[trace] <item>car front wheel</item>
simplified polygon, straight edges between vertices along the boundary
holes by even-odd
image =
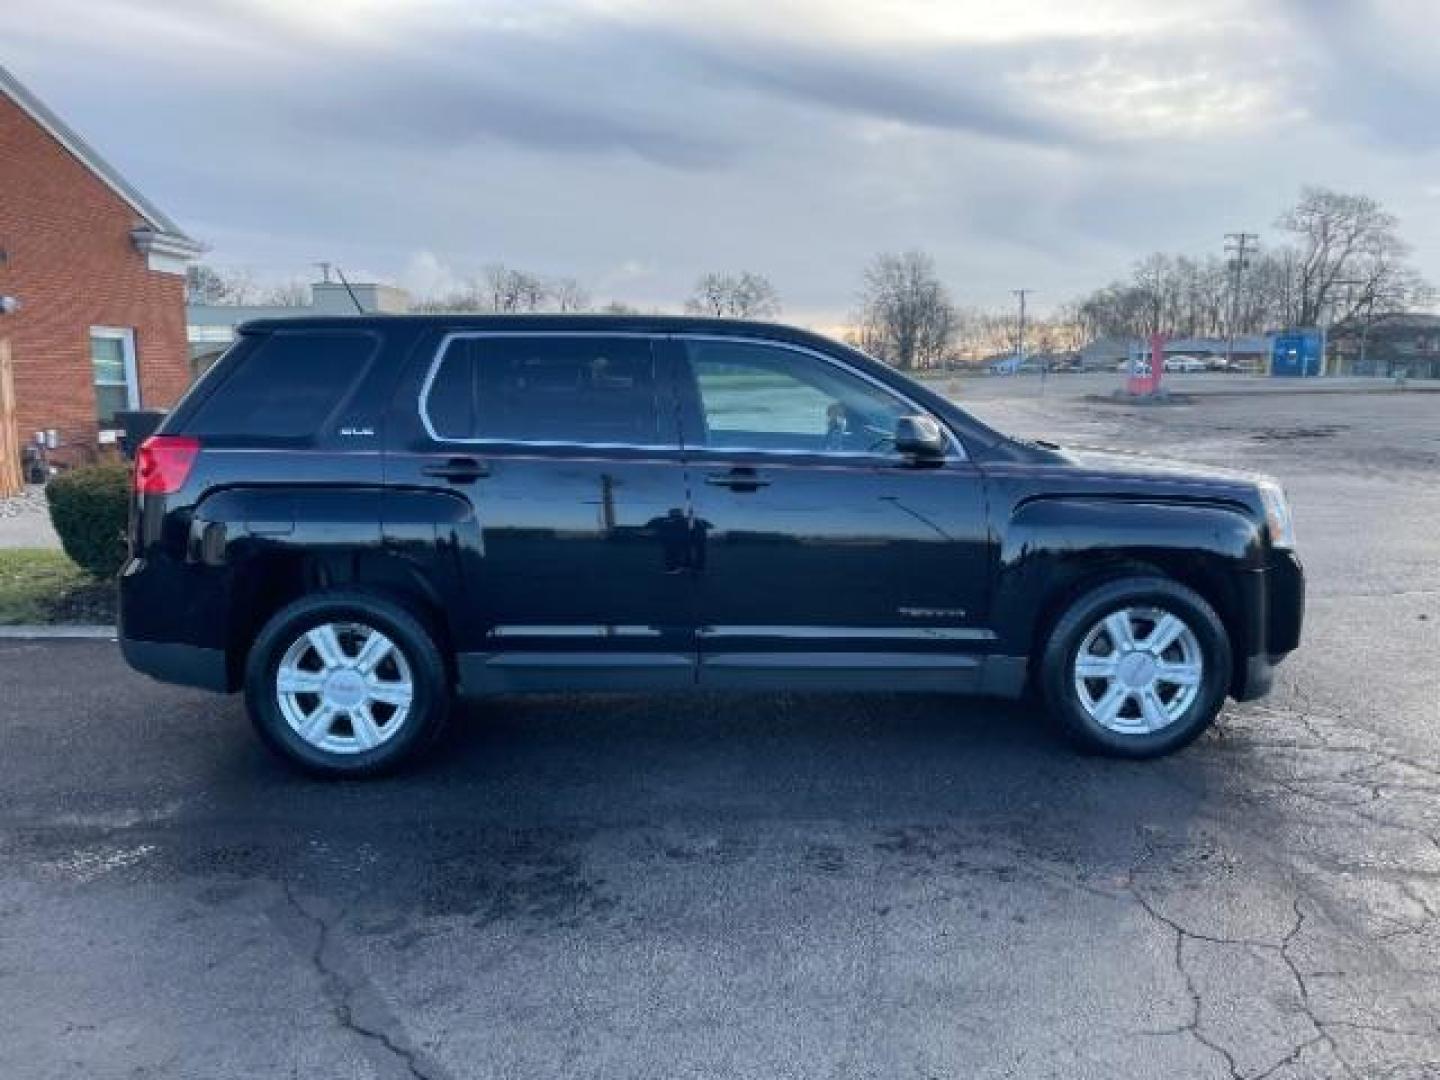
[[[289,762],[318,775],[359,777],[387,772],[429,745],[443,727],[450,699],[444,663],[430,633],[407,609],[380,596],[338,591],[305,596],[281,609],[263,626],[249,654],[245,687],[248,712],[265,744]]]
[[[1231,650],[1225,627],[1211,606],[1199,594],[1173,580],[1157,576],[1133,576],[1107,582],[1082,595],[1059,617],[1043,653],[1041,679],[1048,708],[1066,733],[1085,748],[1119,757],[1146,758],[1163,755],[1190,743],[1211,725],[1223,704],[1231,676]]]

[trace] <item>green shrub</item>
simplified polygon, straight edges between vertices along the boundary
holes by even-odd
[[[47,484],[46,493],[51,519],[66,554],[85,571],[98,578],[112,578],[119,572],[126,555],[126,535],[131,488],[130,467],[122,463],[105,463],[79,467],[56,476]]]

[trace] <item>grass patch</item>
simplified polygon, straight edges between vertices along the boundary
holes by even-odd
[[[72,623],[113,623],[116,616],[116,589],[113,581],[100,581],[88,575],[61,552],[43,549],[0,549],[0,625]]]

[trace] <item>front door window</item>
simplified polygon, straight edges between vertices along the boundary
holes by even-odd
[[[813,453],[881,454],[888,450],[898,418],[916,411],[903,401],[864,380],[810,354],[758,343],[701,340],[688,343],[690,362],[701,405],[705,447],[709,449]]]

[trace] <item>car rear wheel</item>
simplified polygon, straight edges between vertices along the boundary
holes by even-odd
[[[408,610],[381,596],[337,591],[305,596],[277,612],[258,634],[248,659],[245,689],[250,716],[265,743],[287,761],[313,773],[332,776],[367,776],[389,771],[431,744],[443,726],[450,701],[444,662],[430,632]]]
[[[1173,580],[1157,576],[1133,576],[1107,582],[1082,595],[1062,615],[1051,632],[1042,657],[1041,680],[1048,708],[1067,735],[1087,749],[1121,757],[1146,758],[1164,755],[1191,742],[1211,725],[1224,702],[1231,673],[1231,650],[1225,627],[1213,609],[1199,594]]]

